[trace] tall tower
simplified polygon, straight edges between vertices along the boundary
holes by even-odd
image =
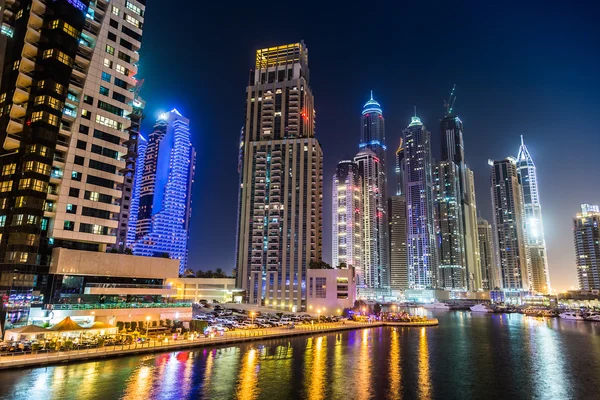
[[[521,145],[518,152],[517,163],[518,171],[523,193],[524,213],[525,213],[524,220],[527,239],[531,260],[531,285],[533,290],[537,293],[541,293],[546,294],[550,292],[550,283],[545,240],[543,228],[542,215],[537,179],[536,168],[532,158],[521,136]]]
[[[362,193],[363,199],[363,257],[365,273],[364,283],[367,288],[380,289],[389,289],[390,284],[389,265],[389,250],[387,204],[387,184],[385,154],[386,150],[384,120],[380,104],[374,100],[371,91],[371,97],[363,107],[361,121],[361,140],[359,146],[361,150],[356,156],[354,161],[358,164],[363,181]]]
[[[445,116],[440,122],[441,152],[441,161],[449,163],[453,163],[458,170],[455,178],[458,182],[458,190],[456,194],[456,200],[459,205],[462,221],[456,224],[463,226],[449,235],[459,235],[464,247],[464,264],[467,281],[466,287],[473,291],[481,289],[480,266],[478,244],[475,195],[474,186],[469,188],[470,184],[474,185],[474,180],[469,181],[469,171],[466,165],[463,131],[463,123],[453,110],[456,99],[455,91],[457,87],[453,86],[449,99],[445,105]]]
[[[427,131],[419,118],[415,115],[408,126],[403,132],[405,148],[404,167],[406,194],[407,220],[408,281],[410,289],[419,289],[436,287],[438,262],[435,235],[431,145],[431,133]]]
[[[128,152],[132,107],[146,2],[119,0],[77,0],[6,2],[1,11],[4,18],[0,47],[7,47],[0,57],[5,63],[0,86],[0,106],[4,111],[0,117],[0,164],[3,169],[0,180],[0,295],[9,293],[28,300],[12,304],[15,297],[9,295],[8,304],[14,317],[26,321],[30,304],[38,306],[50,300],[49,293],[53,277],[48,273],[53,248],[103,252],[116,243],[124,188],[123,170],[128,166],[124,160]]]
[[[401,194],[396,196],[391,196],[388,200],[389,234],[390,262],[390,288],[393,290],[404,290],[408,288],[407,246],[406,233],[407,233],[406,214],[406,198]]]
[[[145,164],[144,162],[147,145],[147,141],[140,133],[137,143],[137,159],[135,165],[135,169],[133,185],[131,196],[131,204],[129,212],[129,219],[126,240],[126,247],[131,249],[136,239],[137,224],[138,218],[139,205],[143,173]]]
[[[166,252],[171,259],[180,260],[180,275],[187,269],[188,255],[189,227],[191,214],[191,193],[195,168],[195,151],[192,145],[188,119],[182,116],[176,109],[161,115],[149,137],[144,160],[144,166],[139,200],[138,217],[136,229],[136,240],[133,245],[133,254],[143,256],[161,256]]]
[[[495,264],[495,254],[493,244],[492,228],[488,221],[482,218],[478,218],[477,223],[478,228],[479,250],[481,262],[482,290],[492,290],[496,285],[496,280],[494,276],[496,271]]]
[[[247,89],[241,192],[240,220],[237,248],[237,285],[245,290],[247,302],[297,311],[306,310],[306,270],[311,261],[321,261],[322,239],[322,150],[314,135],[315,127],[314,99],[309,84],[308,52],[304,42],[257,50],[254,76]]]
[[[501,289],[510,290],[530,290],[529,260],[524,220],[524,211],[522,191],[518,174],[517,161],[512,157],[508,157],[499,161],[489,161],[492,168],[491,190],[492,204],[494,216],[494,228],[495,242],[498,253],[499,283]]]
[[[332,200],[332,258],[333,266],[337,267],[343,264],[347,267],[356,267],[359,284],[364,280],[364,275],[362,259],[362,203],[361,199],[362,179],[359,173],[359,166],[354,161],[341,161],[336,168],[336,172],[333,177]]]
[[[463,208],[461,207],[460,194],[459,168],[455,163],[442,161],[435,166],[433,171],[434,199],[439,262],[438,287],[448,290],[466,291],[468,286],[465,251]]]
[[[395,155],[395,159],[396,165],[395,164],[396,186],[396,196],[403,195],[405,191],[404,174],[404,156],[403,137],[400,138],[400,143]]]
[[[600,290],[600,209],[599,205],[581,204],[581,213],[578,213],[574,219],[574,240],[576,256],[576,262],[580,290]]]

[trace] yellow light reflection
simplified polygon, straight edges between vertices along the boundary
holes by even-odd
[[[155,373],[154,368],[147,365],[141,365],[137,371],[132,374],[127,383],[124,398],[129,399],[135,399],[146,400],[151,398],[151,393],[155,377],[160,375]]]
[[[256,399],[258,396],[257,384],[258,380],[256,376],[257,354],[257,350],[252,347],[245,355],[242,361],[239,383],[237,387],[237,399],[244,400]]]
[[[426,328],[421,328],[419,343],[419,358],[418,389],[419,399],[428,399],[432,398],[432,387],[430,375],[429,360],[429,354],[426,330]]]
[[[325,398],[325,375],[326,347],[326,337],[322,336],[315,339],[315,344],[312,350],[311,371],[310,375],[311,379],[308,388],[309,398],[311,399],[320,400]]]
[[[358,384],[356,386],[358,389],[355,394],[357,399],[367,399],[371,398],[371,387],[373,384],[371,377],[371,362],[372,362],[369,345],[369,329],[364,329],[361,333],[360,349],[359,354],[359,361],[356,370],[356,375],[354,379]]]
[[[210,393],[208,391],[210,387],[211,389],[211,383],[213,374],[214,360],[214,351],[210,351],[206,359],[206,365],[204,375],[204,381],[203,385],[204,391],[206,396]]]
[[[390,351],[389,374],[389,387],[388,398],[393,399],[402,399],[402,384],[401,361],[401,349],[399,341],[399,332],[395,327],[391,334],[391,347]]]

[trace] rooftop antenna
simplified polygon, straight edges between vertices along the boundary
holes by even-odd
[[[416,106],[414,106],[414,117],[417,117]]]
[[[455,93],[456,85],[454,84],[449,97],[448,101],[444,102],[444,106],[446,109],[446,116],[450,116],[452,114],[455,101],[456,101],[456,97]]]
[[[523,135],[520,135],[521,141],[521,146],[524,146],[524,142]]]
[[[373,92],[371,89],[370,93],[371,91],[371,98],[369,99],[373,100]]]

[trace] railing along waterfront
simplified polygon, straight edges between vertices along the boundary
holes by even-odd
[[[47,304],[45,309],[52,310],[82,310],[105,309],[109,309],[148,308],[181,308],[192,307],[192,303],[91,303],[89,304]]]

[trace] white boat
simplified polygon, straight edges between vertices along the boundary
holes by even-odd
[[[487,305],[483,304],[478,304],[471,307],[470,308],[471,312],[482,313],[489,313],[493,312],[493,309],[489,308]]]
[[[423,304],[423,307],[426,309],[437,309],[450,310],[450,306],[447,305],[447,304],[439,302],[432,302],[434,303],[429,303]]]
[[[560,314],[559,315],[560,318],[568,320],[584,320],[584,318],[580,312],[576,312],[570,311],[569,312],[565,312]]]
[[[600,312],[589,312],[584,315],[584,319],[588,321],[596,321],[600,322]]]

